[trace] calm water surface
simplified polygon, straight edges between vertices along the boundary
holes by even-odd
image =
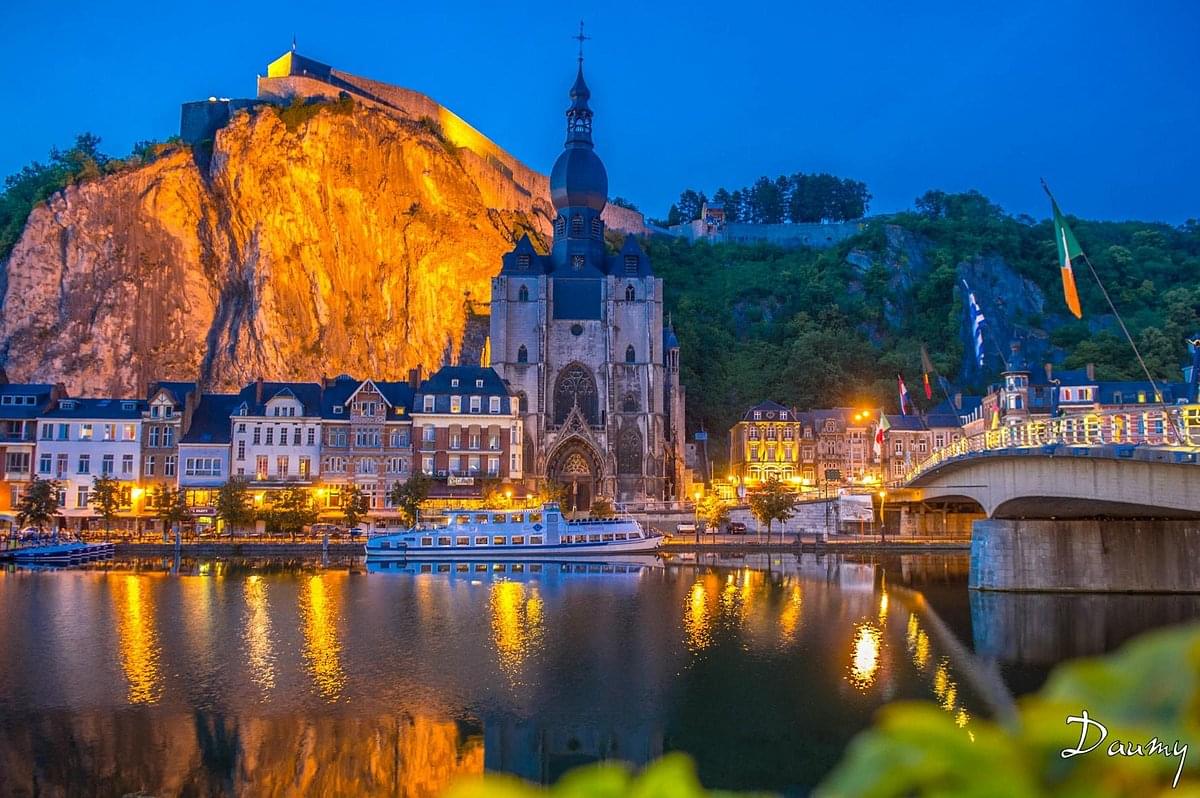
[[[473,564],[441,574],[436,566],[368,572],[361,563],[127,562],[67,571],[0,570],[0,793],[18,795],[125,794],[436,794],[458,775],[497,769],[548,783],[573,766],[607,757],[642,763],[674,749],[691,753],[707,786],[804,793],[819,781],[883,703],[900,697],[935,700],[967,734],[1004,693],[1035,690],[1055,661],[1109,649],[1145,627],[1200,616],[1196,598],[1003,596],[966,590],[966,556],[842,557],[759,555],[692,562],[631,559],[606,567]]]

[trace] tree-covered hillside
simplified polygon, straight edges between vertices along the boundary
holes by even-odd
[[[896,374],[902,373],[919,405],[927,405],[921,390],[920,345],[926,344],[937,369],[959,389],[980,391],[997,375],[1011,338],[1021,339],[1031,365],[1047,360],[1072,368],[1095,362],[1100,378],[1139,379],[1141,373],[1084,263],[1075,268],[1085,317],[1075,321],[1064,306],[1051,222],[1011,216],[976,192],[954,195],[931,191],[918,199],[915,211],[870,219],[863,233],[832,250],[784,250],[769,246],[707,245],[657,237],[647,244],[656,273],[665,280],[666,303],[681,342],[683,378],[688,390],[688,429],[707,428],[720,440],[746,406],[767,397],[804,408],[846,405],[896,407]],[[1073,228],[1129,326],[1155,376],[1177,380],[1186,357],[1185,337],[1200,329],[1200,224],[1192,220],[1180,227],[1140,222],[1094,222],[1071,218]],[[983,370],[974,369],[962,287],[966,278],[988,317],[988,356]]]

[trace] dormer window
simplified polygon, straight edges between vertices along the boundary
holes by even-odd
[[[483,379],[478,379],[475,381],[475,385],[478,389],[483,387]]]
[[[130,401],[123,401],[122,404],[122,409],[128,411],[134,410],[136,406],[134,402]]]
[[[333,408],[333,413],[337,415],[341,415],[344,411],[344,407],[340,405],[335,405]]]
[[[64,409],[72,410],[76,408],[76,402],[73,400],[61,400],[60,403],[61,408]]]
[[[624,273],[628,276],[634,276],[638,274],[639,270],[639,258],[635,255],[626,255],[624,258]]]
[[[522,253],[517,256],[517,265],[520,270],[528,270],[531,264],[531,256],[527,253]]]
[[[451,380],[451,387],[458,387],[459,385],[459,379],[455,378],[454,378],[452,379]]]

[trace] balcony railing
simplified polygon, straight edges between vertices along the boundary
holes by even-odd
[[[1002,426],[960,439],[937,450],[907,471],[901,482],[908,482],[946,461],[985,451],[1020,450],[1055,445],[1080,446],[1100,446],[1109,445],[1157,447],[1200,453],[1200,405],[1167,406],[1153,405],[1141,410],[1117,410],[1029,420],[1020,424]]]

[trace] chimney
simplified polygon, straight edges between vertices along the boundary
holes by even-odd
[[[1088,363],[1086,366],[1086,373],[1088,381],[1095,381],[1095,368],[1094,363]]]
[[[322,374],[320,379],[320,383],[323,389],[328,389],[332,383],[326,374]]]
[[[257,379],[255,385],[255,401],[257,405],[261,405],[263,403],[264,389],[264,382],[260,375]]]
[[[1053,364],[1050,362],[1046,362],[1044,365],[1044,369],[1047,383],[1051,383],[1053,378]]]
[[[58,399],[65,397],[69,395],[63,382],[57,382],[51,390],[51,398],[52,402],[57,402]]]
[[[418,366],[409,370],[408,377],[409,386],[414,391],[419,390],[421,381],[421,368]]]
[[[199,384],[185,395],[184,402],[180,433],[180,438],[189,431],[194,413],[199,403],[201,394]]]

